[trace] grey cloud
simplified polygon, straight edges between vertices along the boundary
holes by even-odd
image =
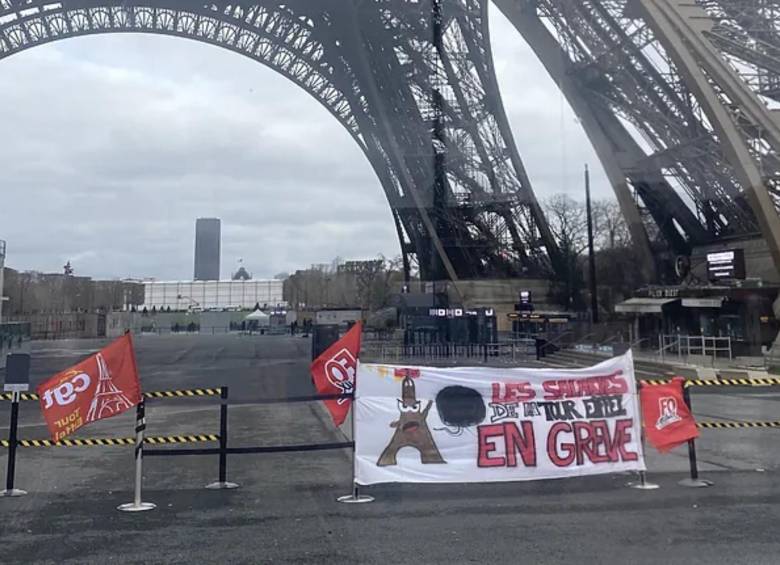
[[[100,277],[153,276],[164,280],[191,277],[194,218],[217,215],[223,219],[223,274],[235,269],[239,257],[256,276],[267,276],[339,257],[356,258],[398,254],[398,243],[384,194],[363,154],[340,124],[312,98],[280,76],[250,60],[210,46],[165,37],[125,35],[80,38],[36,48],[1,62],[4,84],[0,114],[8,144],[0,154],[5,200],[0,212],[0,237],[8,240],[10,266],[58,271],[70,259],[79,273]],[[597,162],[569,107],[561,103],[555,87],[514,30],[498,13],[492,10],[494,52],[505,104],[521,152],[538,196],[566,190],[579,195],[583,162]],[[598,170],[593,185],[606,194],[606,183]]]

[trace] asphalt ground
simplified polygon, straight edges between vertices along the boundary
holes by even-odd
[[[398,563],[420,565],[436,563],[779,563],[780,541],[773,530],[780,518],[779,429],[737,430],[703,430],[698,446],[701,474],[716,483],[708,489],[685,489],[676,483],[687,475],[687,457],[684,449],[662,456],[648,450],[649,479],[662,487],[642,492],[624,486],[633,476],[615,475],[537,482],[464,485],[383,485],[364,490],[377,498],[373,504],[354,506],[336,504],[335,498],[351,490],[350,450],[229,457],[228,478],[242,484],[237,491],[212,491],[202,488],[217,478],[217,456],[151,457],[144,460],[144,499],[158,504],[156,511],[139,514],[119,513],[115,506],[131,500],[134,468],[131,447],[19,449],[16,486],[30,491],[27,497],[0,500],[0,563]],[[229,410],[231,447],[342,441],[345,435],[332,427],[320,404],[256,406],[256,399],[312,394],[308,373],[309,343],[303,338],[256,336],[170,336],[138,338],[136,342],[144,390],[229,386],[232,405]],[[700,420],[780,420],[780,389],[695,389],[694,410]],[[218,403],[212,399],[150,400],[147,407],[148,436],[219,432]],[[35,384],[94,351],[102,344],[96,341],[35,343],[33,354],[33,380]],[[84,427],[75,437],[131,437],[133,428],[132,413]],[[47,438],[36,402],[22,404],[20,438]],[[0,437],[6,437],[9,403],[0,403]]]

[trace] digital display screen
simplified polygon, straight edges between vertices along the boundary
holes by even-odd
[[[495,315],[494,309],[490,308],[476,310],[457,308],[453,309],[429,309],[429,316],[433,317],[444,318],[476,317],[483,313],[487,317],[494,317]]]
[[[745,266],[744,251],[741,249],[724,251],[707,254],[707,265],[708,279],[713,282],[728,279],[744,279],[746,275],[745,272]]]

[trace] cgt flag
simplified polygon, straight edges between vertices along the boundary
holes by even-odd
[[[329,395],[345,395],[354,393],[357,364],[361,341],[362,324],[358,322],[339,340],[333,344],[316,359],[312,362],[310,369],[318,394]],[[336,426],[342,425],[346,418],[352,402],[352,398],[338,398],[323,401],[327,408]]]
[[[60,373],[38,386],[36,390],[40,398],[41,408],[53,440],[59,441],[86,424],[120,414],[138,404],[142,398],[131,334],[127,334],[109,345],[95,355]]]
[[[650,443],[663,453],[698,437],[699,435],[695,420],[684,400],[683,391],[684,378],[675,377],[672,381],[664,385],[642,386],[640,393],[643,417],[646,436]]]

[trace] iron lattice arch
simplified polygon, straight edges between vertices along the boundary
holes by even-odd
[[[365,153],[385,190],[400,239],[407,273],[417,266],[423,279],[442,279],[546,275],[562,263],[514,145],[498,91],[489,45],[486,0],[350,0],[222,2],[186,2],[179,0],[113,1],[67,0],[56,2],[33,0],[0,0],[0,59],[51,41],[92,34],[138,32],[177,36],[208,43],[245,55],[283,74],[319,101],[347,130]]]
[[[574,107],[605,168],[630,225],[639,256],[646,265],[669,251],[686,256],[694,249],[726,241],[764,237],[780,268],[780,129],[772,112],[780,102],[780,2],[767,0],[493,0],[530,45]]]

